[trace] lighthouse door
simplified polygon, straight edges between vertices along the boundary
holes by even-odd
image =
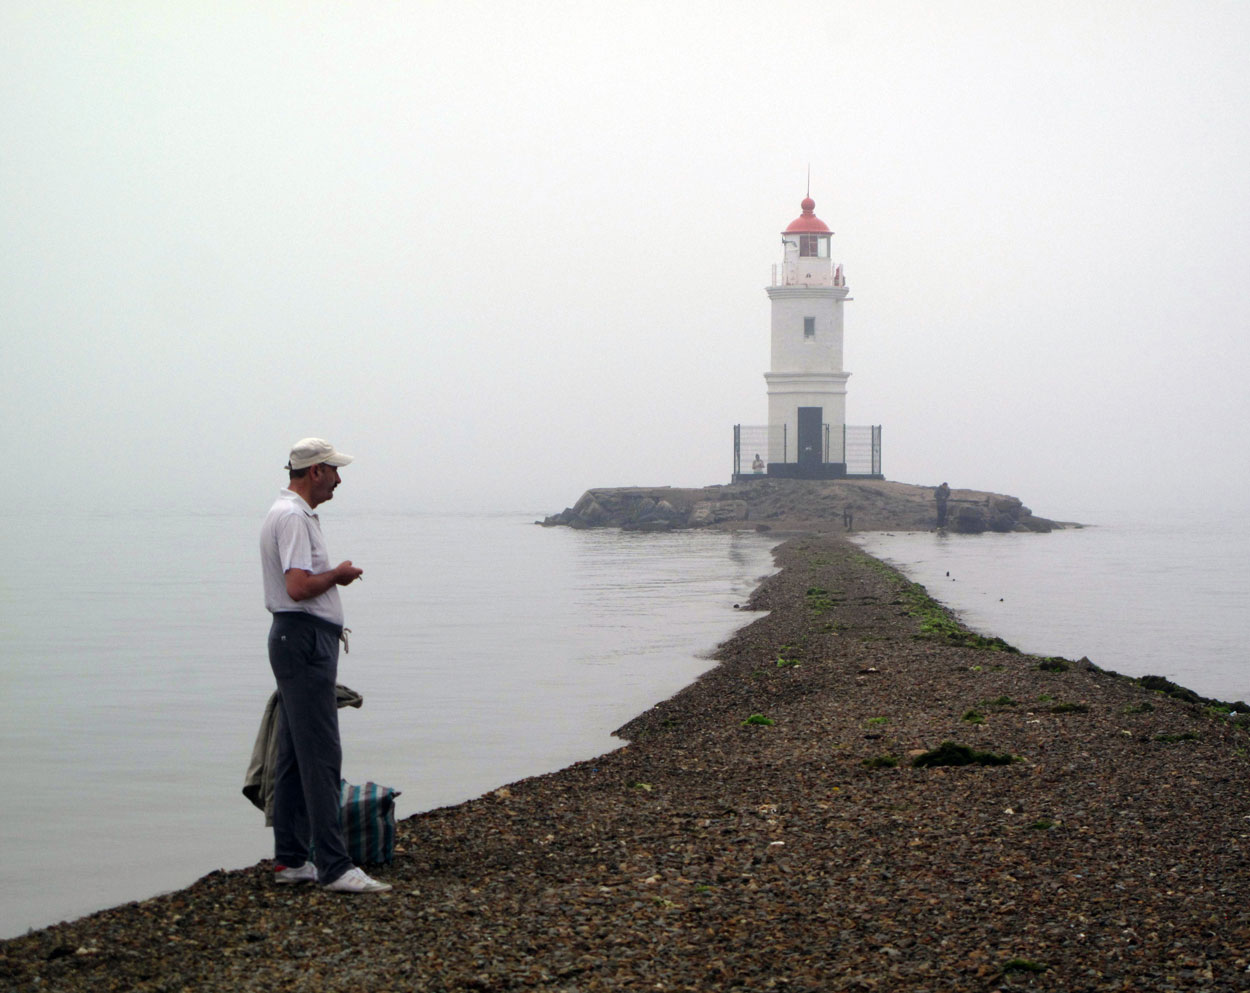
[[[823,407],[797,407],[797,437],[798,460],[801,470],[815,470],[823,461],[822,437],[823,419]]]

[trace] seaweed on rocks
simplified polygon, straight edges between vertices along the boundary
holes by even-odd
[[[912,765],[918,767],[959,766],[971,765],[992,766],[1009,765],[1018,759],[1014,756],[1006,753],[994,753],[974,749],[969,746],[950,741],[945,741],[937,747],[914,757]]]

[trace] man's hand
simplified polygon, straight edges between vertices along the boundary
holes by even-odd
[[[354,566],[350,560],[345,560],[332,570],[337,575],[334,581],[337,585],[345,586],[358,579],[362,576],[363,570]]]

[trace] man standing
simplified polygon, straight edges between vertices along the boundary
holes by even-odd
[[[280,492],[262,526],[260,546],[266,608],[273,614],[267,649],[280,696],[273,818],[277,882],[284,883],[321,882],[326,890],[350,893],[379,892],[391,889],[354,866],[347,853],[339,822],[341,750],[336,693],[339,642],[344,639],[343,614],[338,589],[360,578],[363,571],[348,560],[331,567],[315,508],[331,498],[340,481],[338,470],[353,460],[322,439],[308,437],[296,443],[288,456],[289,488]],[[308,859],[310,841],[315,851],[315,865]]]
[[[950,494],[950,488],[945,480],[940,486],[935,489],[934,494],[937,507],[937,526],[940,528],[945,526],[947,514],[947,504]]]

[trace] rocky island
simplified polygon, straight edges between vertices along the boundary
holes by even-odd
[[[763,477],[742,482],[698,488],[650,487],[601,488],[588,490],[575,505],[540,522],[546,526],[567,526],[575,528],[618,527],[629,530],[668,530],[686,528],[751,528],[783,532],[823,533],[850,530],[930,530],[937,526],[934,487],[883,480],[806,480]],[[1036,516],[1019,498],[980,490],[952,489],[948,500],[947,529],[962,533],[1026,531],[1043,532],[1072,525]]]

